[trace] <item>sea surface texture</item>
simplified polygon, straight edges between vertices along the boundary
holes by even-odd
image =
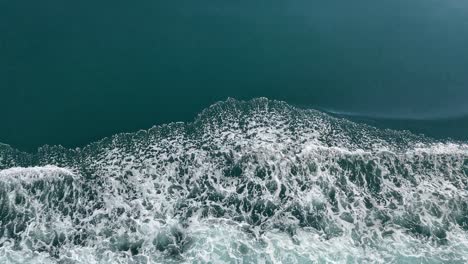
[[[5,145],[0,145],[0,263],[262,263],[468,263],[468,147],[466,143],[435,140],[405,132],[379,129],[330,116],[319,111],[298,109],[283,102],[261,98],[248,101],[237,101],[233,99],[217,103],[206,109],[192,123],[172,123],[133,133],[119,134],[81,148],[69,149],[58,146],[44,146],[31,155]]]

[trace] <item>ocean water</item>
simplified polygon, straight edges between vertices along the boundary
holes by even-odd
[[[0,173],[0,263],[57,263],[61,264],[126,263],[468,263],[468,17],[468,1],[456,0],[204,0],[74,1],[52,0],[30,1],[0,0],[0,143]]]
[[[0,263],[351,263],[468,263],[468,144],[419,136],[406,131],[382,129],[331,116],[320,111],[300,109],[279,101],[259,98],[247,101],[229,100],[219,102],[203,110],[193,122],[170,123],[132,133],[117,134],[81,148],[70,149],[58,146],[43,146],[35,153],[25,153],[6,145],[0,145]]]
[[[408,129],[434,137],[468,140],[468,51],[468,2],[459,0],[357,0],[345,2],[338,0],[237,0],[141,0],[136,3],[120,0],[82,0],[73,2],[60,0],[27,1],[1,0],[0,8],[0,141],[31,153],[44,144],[80,147],[117,133],[135,131],[157,125],[178,121],[191,122],[205,107],[231,97],[244,100],[260,97],[285,101],[295,106],[356,114],[377,119],[393,119],[396,123],[384,121],[384,128]]]

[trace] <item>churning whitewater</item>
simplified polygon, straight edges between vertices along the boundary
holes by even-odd
[[[173,123],[130,134],[119,134],[79,149],[44,146],[34,154],[23,153],[5,145],[0,146],[0,263],[350,263],[468,263],[468,145],[460,142],[442,142],[404,132],[378,129],[329,116],[318,111],[298,109],[282,102],[261,98],[245,102],[231,99],[206,108],[193,123]]]

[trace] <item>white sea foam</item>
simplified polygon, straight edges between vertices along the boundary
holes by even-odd
[[[76,151],[45,149],[31,160],[39,161],[30,168],[11,168],[0,171],[0,215],[2,219],[0,263],[464,263],[468,262],[468,148],[465,144],[439,142],[405,133],[377,129],[329,117],[319,112],[299,110],[278,102],[262,99],[249,102],[228,101],[211,106],[192,124],[171,124],[132,134],[122,134]],[[16,161],[5,155],[9,165]]]
[[[64,176],[75,177],[74,173],[70,170],[52,165],[45,165],[47,166],[23,167],[16,167],[0,170],[0,181],[4,182],[8,180],[30,182],[43,179],[53,179]]]

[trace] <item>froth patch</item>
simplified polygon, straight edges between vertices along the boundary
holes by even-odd
[[[64,176],[73,177],[75,176],[73,172],[65,168],[61,168],[56,166],[50,165],[39,167],[17,167],[1,170],[0,171],[0,181],[5,181],[9,180],[18,181],[23,181],[27,182],[46,179],[51,178],[63,177]]]
[[[445,143],[444,143],[433,143],[435,144],[423,145],[425,144],[420,144],[414,148],[413,152],[420,153],[450,155],[467,155],[468,157],[468,144]]]

